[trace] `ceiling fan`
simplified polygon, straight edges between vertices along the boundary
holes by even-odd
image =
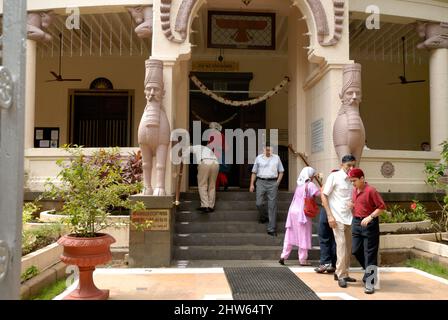
[[[405,43],[405,38],[404,35],[401,39],[403,44],[402,50],[403,68],[403,75],[399,76],[400,82],[389,83],[389,85],[396,84],[406,84],[413,83],[424,82],[427,80],[414,80],[410,81],[406,79],[406,61],[405,50],[406,52]]]
[[[62,35],[60,32],[59,37],[59,71],[57,75],[56,72],[52,71],[49,72],[56,78],[52,80],[48,80],[45,82],[62,81],[82,81],[82,79],[67,79],[62,77],[61,70],[62,64],[61,66],[62,52]]]

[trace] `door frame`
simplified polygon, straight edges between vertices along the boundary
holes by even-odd
[[[133,126],[134,102],[135,90],[131,89],[115,89],[111,90],[97,89],[68,89],[68,111],[67,124],[68,132],[67,137],[68,143],[72,143],[73,139],[74,131],[74,111],[74,100],[76,95],[93,96],[128,96],[128,121],[127,119],[129,135],[127,141],[128,146],[132,146],[133,140]]]

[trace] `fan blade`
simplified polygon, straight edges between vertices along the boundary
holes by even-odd
[[[417,83],[424,82],[427,80],[415,80],[411,81],[406,81],[406,83]]]
[[[56,78],[60,77],[59,76],[59,75],[52,71],[49,72]]]
[[[59,81],[61,80],[56,79],[54,80],[46,80],[46,82],[50,82]]]
[[[65,78],[61,79],[61,81],[82,81],[82,79],[63,79]]]

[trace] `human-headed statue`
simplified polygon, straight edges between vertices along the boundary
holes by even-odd
[[[129,7],[127,8],[132,17],[137,24],[137,27],[135,28],[135,32],[139,38],[152,38],[153,10],[153,6],[137,6],[135,7]]]
[[[334,124],[333,131],[333,143],[340,162],[344,155],[351,154],[355,156],[358,166],[365,143],[365,129],[359,111],[359,105],[361,101],[361,65],[356,63],[344,66],[343,71],[343,87],[340,96],[342,104]]]
[[[53,20],[54,16],[54,11],[45,11],[47,12],[41,11],[43,12],[34,12],[28,13],[27,18],[27,38],[31,40],[48,42],[52,40],[52,36],[44,30],[49,27]]]
[[[151,59],[145,61],[146,70],[145,81],[145,94],[147,102],[138,129],[138,142],[142,151],[144,195],[162,196],[166,194],[165,189],[165,182],[166,162],[168,151],[170,136],[170,126],[165,112],[162,106],[162,102],[164,94],[163,77],[163,62],[159,60]],[[156,156],[156,185],[153,190],[151,183],[152,174],[153,156]]]
[[[429,49],[448,48],[448,23],[437,23],[421,22],[417,22],[417,31],[420,37],[424,41],[417,45],[417,48],[422,49]]]

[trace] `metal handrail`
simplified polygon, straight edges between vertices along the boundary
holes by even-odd
[[[288,145],[289,150],[293,153],[294,156],[299,157],[300,157],[305,164],[306,166],[310,166],[306,158],[306,155],[303,153],[302,153],[295,151],[291,144]],[[319,176],[316,175],[315,177],[317,182],[318,182],[319,186],[322,187],[322,181],[321,181]]]
[[[180,191],[182,179],[184,163],[181,160],[180,165],[180,167],[179,172],[177,178],[176,190],[175,195],[175,206],[179,206],[180,204]]]

